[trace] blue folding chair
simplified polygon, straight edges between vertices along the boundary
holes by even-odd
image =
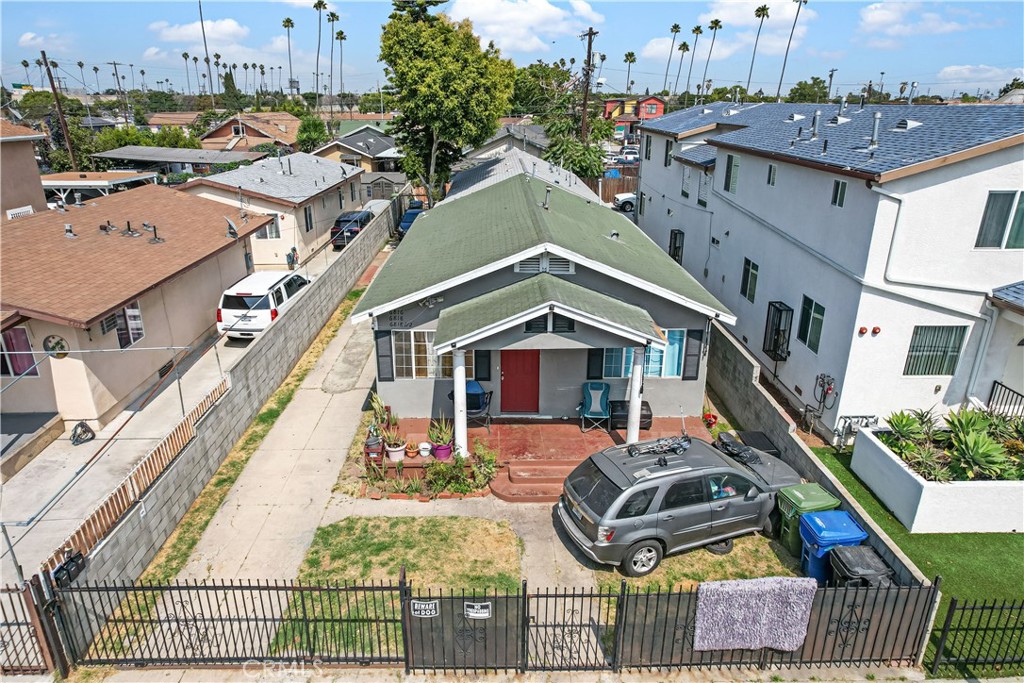
[[[578,407],[582,432],[601,427],[603,422],[608,422],[606,427],[610,429],[610,421],[611,415],[609,402],[610,384],[601,382],[587,382],[582,385],[583,399]]]

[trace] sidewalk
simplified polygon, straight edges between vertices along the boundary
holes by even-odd
[[[182,418],[182,401],[186,412],[204,398],[220,379],[246,352],[251,342],[221,339],[216,343],[216,352],[209,341],[184,360],[179,390],[172,373],[157,393],[140,409],[145,394],[99,431],[93,440],[78,446],[71,445],[69,429],[0,489],[0,520],[5,522],[24,575],[31,575],[123,479],[139,460],[155,446]],[[320,274],[343,253],[327,249],[296,272],[312,278]],[[8,548],[0,546],[0,581],[13,584],[17,578]],[[94,463],[85,464],[99,453]],[[370,266],[368,273],[376,272],[375,266]],[[13,524],[30,522],[22,527]]]

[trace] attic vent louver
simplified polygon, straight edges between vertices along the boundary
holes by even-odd
[[[802,120],[806,117],[800,114],[792,113],[787,117],[786,121],[793,122]]]
[[[839,115],[835,115],[828,121],[828,125],[836,126],[851,121],[848,117],[841,116]]]
[[[514,267],[514,272],[521,273],[540,273],[545,272],[560,275],[569,275],[575,273],[574,263],[567,258],[546,254],[543,254],[527,258],[516,263]]]
[[[917,127],[923,125],[921,122],[910,119],[904,118],[897,122],[894,130],[909,130]]]

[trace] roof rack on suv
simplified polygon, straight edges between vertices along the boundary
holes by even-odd
[[[654,441],[645,443],[632,444],[627,447],[627,452],[630,457],[636,457],[642,454],[666,453],[670,452],[680,455],[686,451],[691,445],[692,441],[688,435],[684,434],[677,437],[660,438]]]

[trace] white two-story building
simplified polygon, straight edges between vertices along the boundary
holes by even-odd
[[[939,414],[969,401],[1010,403],[1024,391],[1024,318],[991,294],[1024,278],[1024,107],[1008,105],[950,106],[890,106],[716,103],[667,115],[643,127],[638,225],[738,316],[733,332],[764,366],[766,375],[797,404],[820,413],[819,428],[841,431],[855,415],[884,417],[895,410],[935,407]]]

